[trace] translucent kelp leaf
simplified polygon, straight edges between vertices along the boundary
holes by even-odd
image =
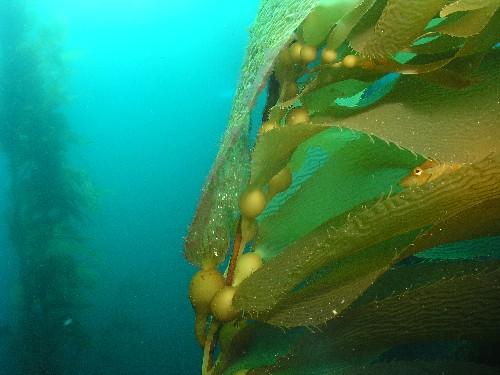
[[[337,1],[320,2],[320,6],[313,10],[304,21],[301,28],[302,32],[302,37],[305,43],[309,45],[318,46],[324,41],[332,28],[345,13],[349,11],[358,4],[362,0],[335,0]]]
[[[259,92],[264,86],[275,59],[281,49],[287,42],[303,20],[317,4],[318,0],[292,1],[267,0],[262,2],[256,22],[251,31],[247,56],[233,106],[228,126],[215,162],[205,184],[196,213],[187,235],[185,243],[185,255],[189,261],[200,266],[209,263],[221,263],[225,257],[231,234],[235,227],[238,215],[238,196],[247,184],[249,176],[249,152],[247,142],[249,127],[249,114]]]
[[[453,243],[439,246],[416,254],[418,258],[430,260],[461,260],[481,258],[491,258],[500,259],[500,237],[496,236],[486,237],[478,239]]]
[[[322,364],[324,365],[312,364],[302,365],[294,363],[293,365],[273,368],[265,368],[249,371],[247,375],[371,375],[375,374],[392,375],[452,374],[457,375],[498,375],[498,368],[470,362],[452,361],[393,361],[391,362],[383,362],[371,364],[356,365]]]
[[[266,259],[274,256],[286,246],[319,226],[329,219],[342,215],[362,203],[379,199],[382,195],[399,190],[399,181],[415,166],[424,160],[406,150],[361,133],[344,129],[333,128],[317,135],[299,147],[291,160],[293,164],[296,159],[302,159],[310,147],[319,147],[329,155],[329,159],[291,196],[287,199],[287,203],[274,215],[259,221],[259,237],[255,247]]]
[[[475,10],[496,5],[500,5],[498,0],[459,0],[447,5],[442,9],[440,13],[440,17],[446,17],[453,13],[466,11]]]
[[[367,88],[371,83],[350,79],[331,84],[313,91],[313,92],[301,98],[302,103],[307,107],[311,114],[320,113],[325,112],[336,106],[336,100],[339,98],[343,98],[352,96],[356,94],[359,94]]]
[[[443,34],[458,37],[467,37],[479,34],[486,26],[497,10],[499,5],[495,5],[474,10],[468,12],[457,20],[455,22],[447,23],[434,29],[433,31],[437,31]]]
[[[363,294],[396,260],[396,255],[404,249],[416,236],[418,231],[404,236],[400,236],[368,248],[319,270],[309,278],[304,281],[305,286],[296,287],[269,313],[265,315],[265,322],[279,326],[292,327],[305,325],[310,326],[317,326],[339,315]]]
[[[327,331],[335,337],[335,351],[338,357],[352,357],[353,353],[358,356],[368,353],[380,352],[400,344],[444,339],[464,339],[486,341],[495,339],[500,332],[498,317],[500,313],[500,271],[498,262],[483,266],[477,265],[466,274],[443,279],[431,284],[375,301],[348,312],[342,318],[332,321]]]
[[[254,152],[252,153],[251,176],[250,184],[258,186],[268,182],[273,176],[286,166],[292,154],[299,145],[312,136],[328,128],[328,126],[311,124],[300,124],[297,126],[287,126],[265,133],[258,139]]]
[[[295,288],[314,273],[333,262],[355,254],[361,250],[399,236],[454,217],[467,210],[484,202],[500,198],[500,168],[497,162],[490,159],[473,166],[464,166],[458,171],[440,180],[438,184],[424,185],[421,189],[406,191],[382,201],[369,208],[362,209],[357,213],[352,211],[344,224],[340,224],[338,219],[331,220],[293,244],[267,263],[242,284],[235,296],[235,303],[252,316],[258,319],[260,314],[268,311],[287,296]],[[316,310],[315,306],[309,306],[311,314]],[[461,232],[467,232],[466,228],[460,228]],[[500,210],[497,205],[492,210]]]
[[[388,0],[383,12],[373,30],[364,36],[363,47],[358,52],[365,56],[376,59],[384,59],[390,57],[397,52],[410,46],[416,38],[422,34],[426,26],[433,16],[437,14],[447,2],[446,0],[418,0],[409,2],[405,0]]]
[[[402,266],[388,272],[369,290],[362,304],[357,303],[349,310],[317,331],[303,337],[286,357],[280,358],[274,366],[267,368],[267,373],[276,374],[343,373],[348,370],[363,367],[369,368],[372,363],[381,362],[380,354],[392,348],[402,347],[399,353],[413,353],[412,358],[419,359],[418,352],[422,353],[422,359],[429,360],[433,357],[438,363],[448,358],[451,362],[447,362],[451,367],[454,361],[464,359],[462,340],[472,340],[476,343],[488,342],[499,332],[499,327],[495,323],[500,306],[499,297],[500,288],[496,283],[500,277],[499,262],[440,262],[438,263],[421,263]],[[490,328],[494,329],[483,336],[479,331]],[[413,351],[420,344],[428,350]],[[404,354],[399,359],[405,360],[409,357]],[[397,360],[398,356],[393,355],[389,360]],[[451,354],[446,358],[446,346]],[[428,358],[437,348],[438,352]],[[444,341],[441,345],[431,345]],[[303,372],[295,372],[300,368]]]
[[[213,375],[222,374],[227,375],[236,374],[239,370],[257,368],[274,364],[277,357],[286,355],[297,342],[302,335],[301,331],[291,331],[285,332],[274,327],[256,322],[248,325],[239,331],[235,337],[231,340],[228,351],[224,353],[223,359],[217,366],[217,372]]]
[[[319,147],[309,147],[303,160],[295,156],[289,166],[292,172],[292,182],[289,188],[284,192],[277,194],[268,204],[265,210],[259,217],[260,222],[268,217],[276,213],[288,200],[292,196],[301,188],[302,184],[306,182],[318,169],[322,167],[329,157],[328,153]]]
[[[450,51],[451,50],[460,48],[464,42],[464,38],[458,38],[446,35],[433,35],[433,36],[420,39],[415,43],[411,46],[411,51],[416,54],[436,54]]]
[[[335,317],[343,311],[384,273],[398,261],[414,254],[426,248],[441,244],[500,233],[500,199],[490,199],[482,203],[465,210],[454,216],[434,224],[431,230],[397,237],[358,252],[354,255],[326,267],[327,273],[321,277],[313,276],[311,285],[289,294],[269,315],[268,322],[272,324],[281,325],[283,321],[288,326],[308,324],[317,325]],[[468,252],[469,257],[473,257],[474,249],[462,247],[462,253]],[[482,248],[478,251],[483,254],[489,250],[484,247],[485,243],[480,241]],[[429,271],[426,278],[429,280]]]
[[[414,262],[399,264],[392,268],[381,276],[372,287],[367,290],[350,308],[354,310],[373,302],[382,300],[396,295],[400,295],[410,290],[414,290],[447,279],[452,279],[473,274],[479,274],[494,267],[500,263],[495,260],[494,262],[478,260],[468,261],[440,261]]]
[[[474,374],[475,375],[493,375],[498,373],[498,369],[493,367],[470,362],[448,361],[450,362],[442,361],[438,362],[434,361],[394,361],[387,363],[379,363],[361,366],[356,366],[336,371],[334,375],[365,375],[374,374],[397,375],[410,375],[433,374],[443,374],[466,375]]]
[[[468,38],[464,46],[460,52],[460,56],[465,56],[472,55],[478,53],[485,53],[489,51],[498,41],[498,35],[500,35],[500,12],[496,11],[490,20],[490,21],[482,31],[477,35]]]
[[[434,224],[432,228],[418,237],[412,245],[406,251],[401,254],[400,259],[415,254],[423,250],[432,248],[441,244],[462,241],[490,236],[494,236],[500,233],[500,198],[492,198],[464,210],[455,215],[449,216]],[[467,231],[462,229],[467,227]],[[495,183],[493,179],[491,183]]]
[[[393,87],[401,76],[397,73],[390,73],[382,77],[374,82],[358,94],[350,97],[338,98],[334,101],[338,106],[358,109],[370,106],[380,100],[386,95],[391,92]]]
[[[328,47],[335,50],[343,43],[359,21],[373,5],[376,0],[365,0],[360,2],[358,6],[341,18],[333,30],[328,37],[326,44]]]
[[[479,81],[461,90],[439,87],[417,78],[406,77],[397,84],[392,93],[387,96],[378,105],[353,114],[346,118],[334,118],[335,123],[379,136],[417,153],[440,160],[459,162],[467,162],[479,159],[499,150],[500,128],[498,120],[500,69],[498,58],[500,54],[492,52],[488,59],[483,62],[481,71],[471,78]],[[440,103],[439,107],[434,103]]]

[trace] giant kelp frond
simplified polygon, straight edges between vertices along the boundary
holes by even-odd
[[[291,192],[287,201],[276,214],[259,220],[259,237],[256,242],[256,248],[266,259],[274,255],[282,249],[316,228],[328,220],[338,217],[362,204],[379,199],[383,196],[400,190],[399,182],[413,167],[421,162],[423,158],[397,146],[355,131],[331,127],[330,129],[304,142],[290,160],[290,166],[297,164],[311,148],[323,151],[328,158],[300,187],[297,191]],[[351,194],[355,188],[357,193]],[[307,157],[303,163],[307,163]]]
[[[391,93],[378,105],[343,118],[334,118],[340,125],[360,130],[384,138],[423,155],[441,160],[460,162],[469,162],[497,151],[500,128],[498,124],[498,101],[500,97],[500,91],[497,83],[500,78],[499,53],[492,52],[471,79],[476,79],[476,83],[460,90],[441,87],[416,77],[407,77],[399,82]],[[440,103],[437,108],[435,103]]]
[[[185,255],[190,262],[199,265],[222,262],[225,257],[231,236],[237,220],[237,207],[239,195],[247,184],[249,168],[248,134],[251,109],[259,92],[263,88],[265,79],[270,72],[275,58],[290,36],[317,3],[317,0],[295,1],[284,1],[270,0],[263,3],[251,32],[247,56],[234,102],[227,130],[223,138],[220,149],[204,188],[197,210],[185,242]]]
[[[435,369],[448,365],[452,369],[455,361],[466,359],[461,351],[474,344],[495,342],[499,329],[497,322],[499,310],[498,297],[500,291],[497,284],[499,275],[498,263],[480,262],[439,262],[435,263],[420,263],[402,266],[388,272],[371,287],[364,298],[316,332],[301,334],[288,355],[280,357],[275,364],[250,373],[283,374],[310,374],[325,373],[344,374],[357,373],[364,367],[369,374],[378,368],[382,369],[389,364],[379,363],[388,357],[392,361],[405,360],[404,351],[405,346],[416,344],[429,347],[430,352],[422,351],[420,360],[434,360]],[[441,350],[448,351],[447,363],[437,353],[429,354],[437,349],[432,343],[442,344]],[[417,363],[406,365],[414,369],[419,368],[417,354]],[[484,329],[489,333],[482,334]]]
[[[498,251],[495,250],[500,232],[500,128],[498,123],[498,104],[500,99],[498,35],[500,35],[500,0],[401,0],[319,1],[318,3],[264,1],[252,37],[231,122],[186,242],[187,259],[205,268],[194,277],[189,294],[197,313],[197,335],[204,349],[203,373],[348,374],[375,371],[456,369],[462,362],[470,360],[486,341],[495,339],[499,327]],[[262,123],[253,151],[247,148],[248,116],[258,91],[268,83],[268,95]],[[272,362],[260,345],[268,338],[280,357]],[[233,251],[224,275],[214,267],[223,260],[232,239]],[[220,359],[210,366],[220,326]],[[266,325],[287,327],[283,341]],[[487,373],[492,369],[466,362],[463,367]],[[433,362],[419,352],[436,351]],[[205,277],[209,280],[203,293],[198,281]],[[300,338],[290,351],[284,342]],[[479,362],[499,366],[491,358]],[[406,347],[414,356],[403,356]],[[255,41],[267,41],[269,49]],[[456,355],[460,350],[471,358]]]
[[[500,196],[500,166],[496,160],[487,159],[481,163],[467,167],[434,186],[398,194],[383,200],[368,208],[352,211],[348,217],[341,220],[334,218],[292,245],[267,263],[241,285],[235,297],[235,303],[254,318],[259,319],[260,314],[267,312],[281,302],[283,311],[288,318],[279,313],[280,319],[271,319],[274,324],[286,325],[289,318],[292,325],[315,324],[332,317],[343,309],[376,279],[377,275],[386,269],[403,254],[406,247],[416,241],[417,234],[398,243],[383,243],[406,233],[432,230],[433,225],[442,230],[444,221],[470,217],[472,210],[480,219],[482,210],[476,210],[483,203],[492,207],[494,217],[487,215],[483,217],[484,221],[478,223],[478,227],[500,217],[500,207],[497,203]],[[360,280],[348,278],[345,283],[335,284],[334,280],[327,280],[320,288],[314,287],[311,298],[316,293],[317,308],[307,299],[307,289],[299,291],[300,310],[305,314],[300,316],[297,309],[289,312],[290,304],[294,299],[293,289],[308,277],[333,262],[357,255],[363,250],[379,244],[386,246],[375,250],[375,260],[368,255],[358,257],[358,262],[342,264],[343,272],[355,274]],[[457,237],[467,237],[467,230],[471,230],[470,236],[475,236],[473,228],[455,226],[453,231],[443,238],[443,242],[452,242]],[[327,293],[330,289],[345,288],[334,292],[339,298]],[[418,241],[410,249],[415,252],[418,248]],[[360,265],[364,263],[365,274],[361,273]],[[338,273],[333,272],[336,278]]]
[[[340,354],[350,356],[353,350],[359,355],[365,352],[381,351],[389,347],[405,343],[428,341],[461,339],[472,340],[495,341],[499,332],[498,317],[500,313],[499,295],[500,291],[498,285],[500,272],[497,264],[484,266],[476,265],[472,272],[462,276],[448,277],[444,273],[439,281],[416,289],[391,296],[382,300],[378,300],[352,311],[337,321],[332,322],[331,329],[336,338],[336,349]]]

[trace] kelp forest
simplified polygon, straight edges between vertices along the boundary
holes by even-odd
[[[190,299],[196,315],[194,329],[203,354],[202,374],[312,374],[495,374],[499,372],[500,296],[500,170],[499,0],[363,0],[341,1],[263,0],[251,33],[246,60],[227,129],[185,241],[186,260],[200,268],[190,283]]]
[[[0,375],[140,375],[181,374],[224,375],[499,374],[500,359],[500,0],[255,0],[255,7],[228,2],[0,0],[0,194],[0,254]],[[240,17],[240,5],[254,19]],[[240,54],[237,46],[246,46],[246,55]],[[228,121],[221,140],[217,134]]]
[[[72,133],[64,115],[65,93],[65,67],[62,57],[64,38],[62,30],[54,25],[47,25],[35,18],[23,1],[3,0],[0,4],[0,55],[2,60],[0,78],[0,132],[1,150],[7,158],[10,183],[9,204],[7,214],[10,240],[19,261],[19,274],[15,296],[15,319],[9,344],[14,373],[26,375],[62,375],[87,341],[85,330],[78,322],[78,315],[86,305],[81,291],[92,285],[84,266],[88,253],[81,230],[95,199],[91,184],[81,172],[72,168],[68,160],[68,150],[78,138]]]

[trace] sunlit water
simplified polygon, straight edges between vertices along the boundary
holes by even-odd
[[[202,184],[218,148],[220,138],[226,124],[243,57],[249,28],[255,16],[257,1],[234,2],[227,0],[212,2],[201,1],[119,0],[47,0],[34,8],[36,19],[60,25],[64,35],[65,59],[69,74],[67,83],[69,100],[65,110],[71,126],[81,138],[81,142],[73,147],[70,155],[73,165],[89,173],[100,193],[99,210],[92,214],[85,232],[94,255],[88,265],[97,280],[96,286],[88,292],[89,308],[82,323],[86,326],[92,341],[82,361],[74,364],[73,374],[197,374],[201,355],[193,334],[193,315],[185,292],[194,269],[184,261],[182,238],[191,219]],[[0,325],[7,324],[14,313],[16,261],[7,239],[6,208],[8,204],[8,180],[4,156],[0,154],[0,245],[2,260],[0,264]],[[9,372],[5,337],[1,343],[0,375]]]

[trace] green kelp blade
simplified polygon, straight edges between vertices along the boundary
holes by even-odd
[[[469,11],[464,15],[454,22],[447,23],[432,30],[444,34],[456,37],[468,37],[479,34],[486,26],[497,10],[500,2],[498,4],[483,8]]]
[[[372,7],[376,0],[364,0],[358,4],[355,8],[341,18],[332,31],[328,37],[326,44],[328,47],[335,50],[341,46],[351,32],[368,10]]]
[[[442,8],[447,2],[447,0],[416,0],[412,1],[402,0],[388,0],[384,9],[374,28],[369,32],[364,35],[362,46],[358,51],[361,55],[374,59],[385,59],[390,57],[400,50],[410,47],[413,42],[418,37],[423,34],[425,27],[428,23]]]
[[[375,301],[350,311],[340,318],[332,321],[327,331],[335,338],[335,351],[340,358],[344,357],[361,356],[367,353],[382,352],[388,348],[404,344],[444,340],[463,339],[481,342],[493,341],[498,338],[500,331],[498,320],[500,313],[500,270],[498,262],[490,263],[486,261],[484,266],[477,264],[466,274],[443,279],[431,284]]]
[[[425,251],[415,254],[418,258],[426,260],[462,260],[482,258],[489,258],[500,259],[500,237],[496,236],[488,236],[477,239],[452,243],[435,247]]]
[[[358,94],[371,85],[371,82],[365,82],[352,79],[346,79],[348,80],[339,81],[317,89],[301,98],[301,102],[305,105],[312,114],[321,113],[325,112],[336,106],[336,100],[339,98],[345,98]]]
[[[447,52],[453,50],[457,50],[462,46],[464,42],[464,38],[458,38],[446,35],[435,34],[430,36],[422,38],[416,41],[411,47],[410,51],[418,55],[435,54]]]
[[[440,361],[392,361],[394,362],[379,363],[363,366],[355,366],[335,372],[335,375],[368,375],[373,374],[396,375],[413,375],[432,374],[477,375],[493,375],[498,374],[498,368],[488,366],[471,362],[449,361],[450,362]]]
[[[222,359],[217,364],[214,375],[220,374],[229,375],[235,374],[240,370],[257,368],[267,366],[274,365],[278,358],[287,354],[304,334],[304,330],[292,330],[284,331],[275,327],[256,322],[253,322],[240,330],[233,339],[228,346],[230,349],[222,354]]]
[[[421,251],[435,247],[442,244],[478,239],[482,237],[495,236],[500,233],[500,198],[495,197],[493,193],[490,198],[485,200],[478,204],[467,208],[455,215],[448,216],[434,224],[432,228],[421,235],[413,242],[412,246],[407,248],[404,252],[400,254],[400,259],[416,254]],[[489,187],[485,186],[481,189],[486,189]],[[491,183],[497,183],[493,179]],[[497,187],[492,187],[493,191]]]
[[[415,375],[430,374],[435,375],[442,374],[465,375],[498,375],[498,368],[470,362],[450,361],[393,361],[362,365],[356,364],[339,366],[338,364],[309,365],[283,366],[283,368],[277,367],[269,367],[253,370],[247,373],[247,375],[372,375],[376,374],[385,375]]]
[[[478,274],[486,270],[490,270],[500,264],[500,261],[496,259],[477,259],[473,260],[441,260],[433,261],[400,263],[386,272],[350,307],[352,311],[370,303],[406,293],[406,292],[427,286],[442,280],[463,277],[470,274]],[[347,310],[343,315],[350,314]]]
[[[235,296],[234,303],[255,319],[266,318],[264,313],[268,312],[279,303],[287,299],[292,290],[309,277],[324,267],[372,246],[403,234],[426,228],[430,225],[442,222],[484,202],[500,198],[500,166],[496,160],[486,160],[471,166],[464,166],[458,171],[431,184],[424,185],[419,189],[405,191],[383,200],[368,208],[361,208],[351,211],[343,223],[336,218],[329,221],[299,240],[293,243],[275,257],[266,262],[264,266],[241,284]],[[467,228],[461,228],[461,232],[467,232]],[[314,311],[314,306],[310,306],[310,312]],[[287,325],[285,320],[280,324]]]
[[[337,22],[340,19],[348,12],[358,5],[361,0],[340,0],[326,1],[322,0],[317,8],[314,9],[304,21],[301,28],[303,41],[308,45],[312,45],[318,47],[326,38],[328,34]]]
[[[399,181],[416,166],[422,163],[424,159],[408,151],[365,134],[347,129],[339,129],[334,127],[315,136],[300,146],[292,157],[290,164],[292,168],[303,161],[311,148],[322,150],[329,157],[314,174],[301,184],[299,189],[286,199],[286,203],[273,215],[264,215],[259,221],[259,234],[255,247],[266,260],[277,254],[285,247],[307,234],[328,220],[342,215],[360,204],[378,199],[392,191],[399,191]]]
[[[313,274],[291,292],[268,313],[260,318],[273,325],[288,327],[303,326],[318,326],[338,316],[363,294],[375,281],[395,263],[396,257],[416,236],[418,232],[411,232],[405,235],[396,237],[362,250],[352,255],[324,267]]]
[[[230,239],[238,218],[238,197],[249,181],[249,158],[248,140],[250,112],[258,94],[263,87],[277,55],[303,20],[316,5],[319,0],[268,0],[262,2],[255,24],[251,30],[248,50],[231,114],[228,127],[224,135],[220,149],[204,187],[196,212],[185,241],[185,256],[190,262],[199,266],[206,264],[222,262],[225,258]]]
[[[304,282],[311,284],[289,293],[268,315],[266,321],[271,324],[279,325],[294,326],[307,324],[318,325],[337,316],[368,289],[374,282],[397,262],[424,249],[444,243],[455,243],[459,241],[485,236],[500,234],[500,199],[489,199],[484,202],[463,211],[454,216],[434,224],[430,230],[413,232],[397,237],[362,250],[329,266],[313,275],[310,280]],[[479,242],[480,248],[468,248],[462,247],[462,257],[468,256],[473,259],[475,254],[493,253],[493,249],[485,248],[485,242]],[[427,271],[426,276],[431,272]],[[500,255],[499,251],[495,252]]]
[[[407,76],[396,85],[392,93],[388,95],[376,106],[352,113],[347,118],[331,118],[337,124],[362,131],[388,140],[417,153],[436,159],[457,162],[468,162],[480,159],[492,153],[500,150],[499,102],[500,98],[500,53],[492,52],[483,63],[479,72],[470,77],[479,81],[461,90],[440,87],[415,77]]]
[[[287,164],[292,154],[299,145],[316,134],[330,128],[330,125],[314,124],[300,124],[297,126],[287,126],[276,129],[266,133],[259,137],[252,155],[251,168],[251,176],[250,185],[255,186],[260,186],[266,183]]]
[[[499,0],[459,0],[447,5],[442,9],[440,13],[440,17],[446,17],[454,13],[480,9],[496,5],[500,5]]]
[[[499,288],[495,283],[499,276],[499,262],[428,262],[401,266],[384,274],[366,294],[350,309],[334,320],[303,337],[286,357],[282,357],[268,372],[274,374],[302,373],[308,375],[307,369],[332,369],[336,373],[378,362],[379,356],[387,350],[402,345],[411,353],[412,345],[452,342],[464,339],[472,339],[477,342],[486,342],[495,334],[491,332],[483,337],[474,333],[485,326],[494,324],[500,303],[498,299],[491,304],[491,300],[498,296]],[[399,309],[393,317],[388,310],[393,308]],[[403,322],[403,325],[391,325],[393,321]],[[489,321],[475,322],[480,317],[485,318]],[[441,300],[441,293],[451,295]],[[460,335],[460,328],[464,328],[463,336]],[[436,357],[440,360],[447,357],[445,352],[443,357]],[[469,294],[474,295],[473,300],[468,299]],[[365,337],[370,337],[366,345],[364,341]],[[381,311],[373,316],[371,311]],[[463,324],[454,328],[454,323]],[[375,332],[375,337],[371,338],[371,332]],[[301,368],[304,372],[293,372]],[[356,326],[358,322],[363,322],[360,327]],[[410,326],[410,332],[404,330]],[[497,323],[496,332],[500,329]],[[467,308],[471,308],[469,316]],[[481,301],[484,296],[484,305]],[[386,335],[382,334],[386,330]]]

